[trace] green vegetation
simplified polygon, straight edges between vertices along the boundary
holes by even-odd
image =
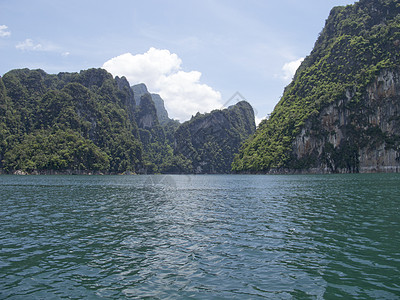
[[[139,128],[139,134],[144,150],[143,152],[144,166],[145,171],[149,173],[183,173],[184,170],[173,168],[177,164],[177,160],[174,156],[173,146],[174,142],[174,133],[180,122],[172,121],[168,122],[163,126],[160,125],[154,103],[150,94],[144,94],[140,99],[140,104],[135,111],[135,118]]]
[[[60,73],[56,75],[50,75],[41,70],[22,69],[8,72],[0,79],[0,172],[11,173],[18,171],[29,173],[104,173],[108,174],[133,173],[190,173],[195,172],[201,159],[207,159],[214,169],[206,168],[206,171],[221,172],[228,172],[233,158],[233,153],[237,151],[241,142],[254,132],[254,116],[250,104],[239,104],[225,111],[217,111],[205,116],[199,115],[191,121],[181,125],[176,121],[165,118],[161,127],[157,114],[156,108],[151,95],[147,93],[141,96],[140,105],[136,106],[133,92],[125,78],[114,77],[103,69],[91,69],[77,73]],[[182,134],[187,130],[191,131],[191,146],[197,157],[184,155],[178,146],[190,136]],[[200,119],[206,122],[198,136],[190,127]],[[208,116],[214,117],[213,122],[209,122]]]
[[[252,107],[246,102],[242,101],[227,109],[223,110],[217,110],[207,114],[198,114],[189,121],[182,124],[177,130],[175,134],[176,146],[176,153],[180,159],[179,164],[181,168],[188,167],[184,172],[205,173],[227,173],[231,172],[231,166],[234,155],[238,150],[241,144],[255,131],[254,114]]]
[[[91,141],[83,138],[78,134],[69,129],[67,130],[58,130],[51,132],[40,130],[25,136],[21,142],[15,146],[12,150],[5,153],[4,162],[7,170],[21,170],[31,172],[37,170],[53,170],[57,171],[62,170],[90,170],[95,171],[108,170],[110,166],[109,158],[104,152]]]
[[[11,70],[0,79],[0,168],[7,172],[12,172],[16,170],[26,171],[63,170],[90,170],[110,173],[135,172],[141,168],[143,162],[141,144],[138,140],[138,129],[134,120],[131,97],[127,90],[118,88],[117,84],[111,75],[104,70],[98,69],[92,69],[78,73],[61,73],[57,75],[48,75],[43,70]]]
[[[302,161],[296,160],[292,153],[294,139],[300,132],[306,122],[315,121],[324,107],[336,101],[346,98],[346,91],[351,91],[352,98],[349,104],[351,124],[346,131],[349,135],[349,142],[342,145],[337,150],[331,144],[325,147],[325,157],[335,157],[336,167],[345,166],[352,168],[357,168],[357,160],[354,156],[360,144],[365,143],[365,139],[373,139],[368,131],[364,130],[365,122],[361,112],[366,92],[366,87],[373,82],[382,69],[394,69],[400,65],[400,6],[397,0],[362,0],[356,4],[343,7],[336,7],[332,10],[324,28],[319,37],[311,54],[306,58],[297,71],[292,83],[286,87],[281,100],[276,106],[269,119],[262,121],[254,136],[246,142],[232,164],[233,170],[237,172],[267,172],[272,169],[288,168],[299,169],[310,167],[317,158],[312,156]],[[328,134],[321,131],[319,134]]]

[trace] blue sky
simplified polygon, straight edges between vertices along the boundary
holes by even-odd
[[[175,0],[157,1],[153,0],[139,1],[117,0],[109,1],[95,0],[0,0],[0,76],[14,68],[40,68],[49,73],[74,72],[93,67],[104,67],[115,75],[125,75],[132,85],[141,82],[146,83],[150,91],[160,93],[171,116],[184,121],[197,111],[205,112],[223,106],[237,91],[254,106],[258,120],[271,112],[281,96],[284,88],[290,81],[292,74],[301,59],[309,54],[333,6],[354,4],[352,0],[282,0],[278,1],[260,0],[233,1],[223,0]],[[241,97],[230,100],[232,105]]]

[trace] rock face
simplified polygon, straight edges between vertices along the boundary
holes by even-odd
[[[400,139],[400,69],[395,71],[387,70],[383,70],[373,84],[367,90],[368,96],[369,110],[366,111],[370,128],[376,128],[383,140],[378,141],[376,147],[371,149],[366,147],[359,150],[360,162],[360,170],[365,172],[374,171],[400,171],[400,149],[399,145]]]
[[[150,94],[153,101],[156,109],[158,119],[161,125],[163,125],[167,124],[167,123],[172,120],[168,117],[168,113],[164,105],[164,100],[157,94]],[[141,83],[133,86],[131,88],[134,94],[134,97],[137,105],[141,105],[141,97],[146,94],[149,94],[149,93],[145,84]]]
[[[191,172],[183,165],[184,161],[180,160],[173,155],[173,136],[176,129],[179,125],[179,122],[168,119],[169,121],[162,126],[160,123],[155,104],[153,100],[155,96],[148,93],[145,93],[141,95],[139,103],[134,112],[135,120],[139,128],[139,136],[142,146],[144,163],[140,173],[186,173]],[[140,85],[143,89],[144,85]]]
[[[296,136],[293,146],[293,154],[297,161],[313,159],[309,169],[312,172],[400,172],[400,166],[400,69],[394,70],[381,70],[379,75],[372,84],[367,87],[363,106],[353,105],[354,91],[347,90],[346,97],[324,108],[315,119],[307,121],[300,134]]]
[[[168,117],[168,113],[164,105],[164,101],[160,96],[160,95],[152,93],[151,96],[153,101],[156,108],[158,119],[161,125],[164,125],[171,121],[172,120]]]
[[[223,110],[216,110],[207,114],[201,114],[199,113],[190,120],[180,125],[175,134],[175,154],[183,156],[192,162],[192,168],[194,173],[230,173],[234,155],[239,149],[244,140],[254,133],[255,129],[254,113],[250,103],[243,101]]]
[[[137,108],[135,112],[135,116],[137,124],[138,124],[139,128],[145,129],[149,129],[159,124],[158,117],[157,119],[156,109],[153,101],[151,95],[147,93],[141,96],[140,104]]]
[[[126,78],[127,77],[122,76],[121,78],[117,76],[116,75],[115,80],[119,90],[126,93],[127,97],[126,98],[127,106],[130,107],[131,111],[134,111],[136,106],[136,103],[133,91],[130,87],[129,83]]]
[[[131,88],[134,94],[134,98],[136,102],[137,105],[140,105],[141,97],[143,95],[147,93],[149,93],[148,92],[147,88],[145,84],[141,83],[142,84],[136,84],[138,85],[131,86]]]

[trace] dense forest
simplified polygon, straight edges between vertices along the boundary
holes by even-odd
[[[61,73],[57,75],[48,75],[44,71],[23,69],[8,72],[0,80],[1,93],[0,116],[0,167],[6,172],[21,170],[27,172],[49,170],[69,170],[119,173],[124,172],[135,172],[140,169],[143,163],[142,148],[138,137],[138,128],[134,120],[135,103],[127,80],[118,78],[116,81],[106,70],[92,69],[78,73]]]
[[[101,174],[144,173],[188,173],[193,171],[192,158],[186,157],[176,150],[176,131],[181,125],[176,121],[169,119],[165,111],[161,111],[161,125],[153,97],[157,97],[157,105],[164,109],[162,99],[157,95],[152,95],[146,92],[136,95],[140,101],[136,104],[134,90],[125,78],[114,77],[103,69],[91,69],[75,73],[60,73],[56,75],[50,75],[41,70],[20,69],[10,71],[0,78],[0,173],[53,173],[81,174],[94,173]],[[225,152],[237,150],[246,136],[241,135],[240,139],[235,139],[233,148],[223,149],[223,155],[231,158],[229,166],[233,159],[233,153]],[[236,136],[239,129],[235,123],[229,123],[224,130],[231,131]],[[254,126],[254,114],[252,118],[248,119],[240,125],[246,127]],[[221,149],[215,146],[214,151],[221,156]],[[212,151],[206,154],[213,158]],[[241,118],[240,112],[237,116]],[[200,148],[204,145],[198,144]]]
[[[400,138],[396,132],[396,124],[390,124],[391,131],[386,130],[389,124],[373,124],[368,115],[383,107],[379,105],[371,105],[368,90],[373,85],[379,76],[385,69],[397,75],[400,64],[400,3],[396,0],[362,0],[352,5],[333,8],[323,30],[320,34],[311,53],[303,62],[297,71],[293,80],[286,88],[281,99],[268,119],[262,121],[253,137],[247,141],[233,162],[233,169],[238,172],[269,172],[281,169],[302,170],[312,168],[327,168],[333,172],[345,169],[349,171],[359,171],[360,153],[381,145],[385,150],[389,147],[396,150],[400,144]],[[344,117],[336,117],[337,126],[327,126],[323,114],[330,105],[333,110],[338,110]],[[305,144],[309,149],[306,155],[300,155],[296,145]],[[398,111],[390,112],[389,123],[398,118]],[[395,84],[389,79],[378,80]],[[304,140],[298,142],[299,136]],[[397,77],[391,74],[392,79]]]

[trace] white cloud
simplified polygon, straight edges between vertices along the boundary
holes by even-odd
[[[200,82],[201,73],[197,71],[186,72],[181,69],[182,60],[175,54],[167,50],[163,50],[151,48],[146,53],[134,55],[130,53],[123,54],[109,60],[103,64],[103,68],[110,72],[115,76],[125,76],[132,85],[140,83],[145,83],[150,91],[159,94],[164,99],[166,107],[171,117],[183,121],[187,120],[198,112],[208,112],[214,109],[221,108],[221,94],[213,89],[209,86]]]
[[[21,42],[16,45],[16,49],[24,51],[43,51],[43,46],[39,43],[33,43],[35,42],[31,39],[27,39],[23,42]]]
[[[8,26],[4,25],[0,25],[0,37],[6,37],[11,35],[11,33],[12,32],[8,31],[7,32]]]
[[[24,41],[19,43],[15,46],[17,50],[26,51],[33,51],[54,52],[58,52],[62,55],[63,55],[60,49],[60,47],[48,41],[45,41],[40,43],[36,42],[29,38],[28,38]],[[69,52],[64,52],[67,53]]]
[[[260,118],[256,116],[255,117],[255,123],[257,127],[263,119],[266,119],[264,118]]]
[[[284,64],[284,65],[282,68],[283,74],[282,78],[285,80],[291,80],[293,77],[296,71],[304,59],[303,57],[302,57],[298,59]]]

